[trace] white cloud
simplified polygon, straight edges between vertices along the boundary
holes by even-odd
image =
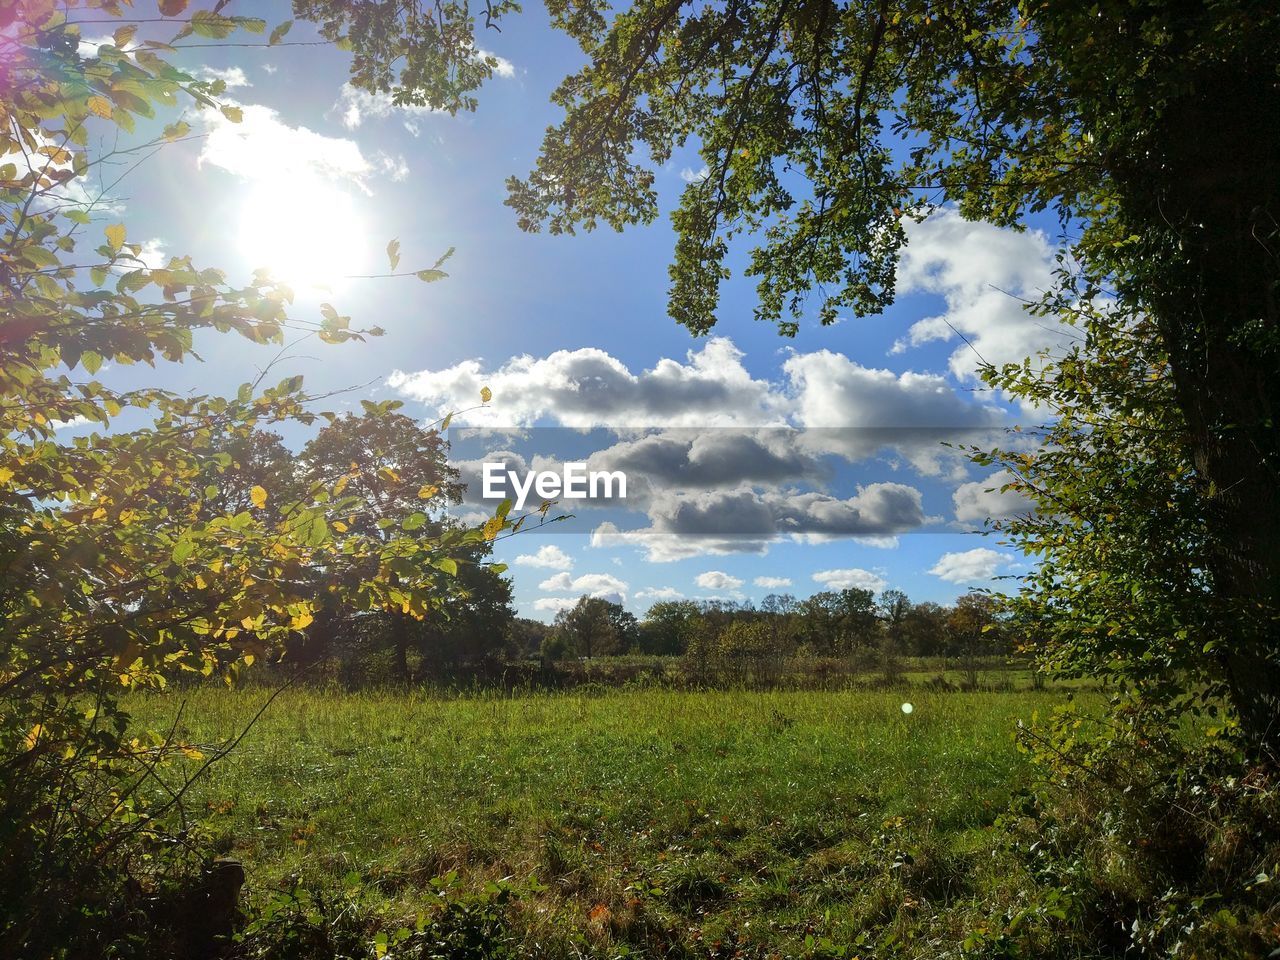
[[[923,513],[921,492],[905,484],[877,483],[857,486],[855,495],[844,499],[818,492],[802,492],[779,488],[760,491],[743,486],[725,489],[662,492],[645,504],[649,527],[624,530],[611,521],[599,524],[592,533],[592,547],[631,547],[643,550],[650,562],[667,562],[696,556],[766,553],[770,545],[784,538],[815,541],[858,536],[885,536],[913,530],[931,520]]]
[[[767,589],[778,589],[787,588],[792,586],[792,580],[788,578],[782,577],[759,576],[755,578],[753,582],[755,586]]]
[[[332,109],[338,116],[344,127],[350,130],[359,129],[368,119],[385,120],[393,116],[400,117],[406,130],[416,137],[421,131],[415,118],[431,114],[449,116],[448,111],[424,105],[408,104],[396,104],[391,94],[382,92],[374,93],[357,88],[345,82]],[[515,78],[516,68],[512,62],[490,51],[478,50],[476,55],[492,59],[493,75],[503,79]]]
[[[572,608],[578,602],[578,598],[574,597],[546,597],[536,599],[533,604],[534,610],[543,611],[558,612],[562,610]]]
[[[872,369],[836,352],[793,353],[782,366],[785,384],[754,378],[742,363],[743,353],[726,337],[714,337],[686,353],[684,362],[665,357],[648,370],[634,371],[602,349],[591,347],[558,351],[544,357],[518,356],[495,368],[473,359],[440,370],[394,371],[388,380],[390,387],[427,405],[438,415],[471,404],[482,386],[493,388],[494,401],[470,418],[475,425],[528,426],[547,418],[574,429],[608,425],[614,428],[707,428],[711,426],[793,426],[808,429],[815,452],[867,453],[894,444],[932,448],[937,459],[938,438],[955,439],[955,429],[993,430],[1006,421],[1005,413],[958,390],[940,375]]]
[[[741,588],[744,582],[742,579],[730,575],[722,571],[708,571],[698,575],[695,579],[695,583],[702,589],[735,592]]]
[[[570,570],[573,565],[573,559],[557,546],[549,544],[541,546],[534,554],[518,555],[515,560],[516,563],[534,567],[557,570]]]
[[[410,171],[407,161],[403,154],[392,155],[379,151],[374,157],[378,170],[395,182],[402,182],[408,178]]]
[[[221,81],[227,90],[242,87],[248,87],[252,85],[242,67],[234,66],[222,69],[203,65],[198,71],[198,75],[202,79],[210,81]]]
[[[469,415],[469,422],[476,425],[528,426],[543,418],[553,418],[561,425],[571,427],[648,427],[658,424],[674,427],[785,425],[785,399],[766,381],[753,378],[742,364],[743,353],[726,338],[713,338],[687,354],[685,362],[662,358],[653,368],[635,374],[620,361],[597,347],[555,351],[542,359],[522,354],[493,369],[486,369],[481,360],[468,360],[438,371],[395,372],[387,379],[390,386],[438,411],[457,410],[460,397],[470,406],[483,386],[491,387],[494,399],[486,409]]]
[[[680,591],[672,587],[662,587],[660,588],[651,588],[639,591],[635,595],[636,600],[666,601],[683,599],[685,595]]]
[[[970,344],[961,343],[951,355],[950,368],[958,378],[973,378],[980,357],[996,365],[1030,358],[1045,348],[1065,345],[1070,330],[1049,318],[1034,317],[1022,308],[1024,300],[1035,300],[1052,285],[1055,248],[1041,231],[1018,232],[980,222],[969,222],[950,208],[908,228],[908,242],[899,264],[897,290],[902,295],[918,292],[939,294],[946,300],[946,313],[918,320],[894,347],[896,353],[934,340],[957,341],[962,335]]]
[[[955,584],[966,584],[987,581],[995,577],[1000,567],[1013,560],[1009,555],[987,548],[976,548],[966,551],[945,553],[928,572],[948,582]]]
[[[956,520],[961,523],[984,523],[989,519],[999,519],[1013,516],[1030,511],[1034,505],[1015,490],[1001,492],[1001,488],[1013,479],[1006,471],[999,470],[982,480],[961,484],[953,493]]]
[[[856,588],[879,592],[886,588],[888,581],[878,574],[859,568],[848,568],[844,569],[834,569],[816,572],[812,576],[813,580],[832,590]]]
[[[695,172],[692,168],[685,166],[680,172],[681,179],[688,183],[699,183],[705,181],[709,175],[709,168],[705,165]]]
[[[350,130],[358,129],[369,118],[383,120],[395,115],[410,117],[431,114],[443,114],[447,115],[446,111],[439,110],[426,106],[395,104],[390,93],[373,93],[358,89],[349,83],[345,83],[342,88],[333,109],[337,112],[344,127]]]
[[[374,164],[364,156],[359,146],[353,140],[326,136],[302,126],[294,127],[283,121],[277,111],[265,106],[249,104],[241,107],[243,115],[241,122],[233,123],[216,110],[206,108],[201,115],[207,134],[199,160],[249,180],[287,181],[311,177],[350,182],[364,188],[368,178],[377,171]]]
[[[491,51],[480,49],[476,52],[482,57],[492,60],[490,65],[494,76],[504,79],[514,78],[516,74],[516,68],[512,62]]]
[[[539,583],[539,589],[543,591],[571,592],[577,595],[585,595],[607,599],[617,603],[625,603],[629,584],[609,574],[585,574],[575,578],[567,572],[562,572]]]

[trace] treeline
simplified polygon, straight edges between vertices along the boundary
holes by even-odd
[[[975,592],[961,596],[952,607],[930,602],[913,603],[901,590],[886,590],[878,596],[865,589],[851,588],[839,591],[823,591],[802,600],[788,594],[769,594],[758,606],[751,601],[685,600],[658,602],[639,620],[620,604],[603,598],[585,596],[558,614],[551,625],[520,619],[512,623],[514,653],[552,663],[570,658],[585,660],[634,654],[679,658],[679,669],[687,678],[703,681],[753,679],[764,680],[798,661],[844,661],[855,669],[880,670],[891,679],[899,673],[904,658],[950,658],[975,681],[979,663],[994,657],[1006,657],[1019,651],[1015,633],[992,596]]]

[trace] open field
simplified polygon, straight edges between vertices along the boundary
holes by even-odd
[[[441,899],[431,880],[457,870],[453,891],[483,890],[486,882],[508,877],[512,901],[503,911],[505,933],[541,956],[751,956],[936,955],[939,942],[958,943],[998,912],[1020,870],[1013,857],[996,852],[991,826],[1030,771],[1012,740],[1015,723],[1062,702],[1064,692],[728,692],[614,691],[592,696],[570,694],[440,699],[413,693],[343,693],[293,689],[278,698],[239,747],[192,788],[189,807],[249,871],[248,897],[264,903],[294,875],[345,903],[371,942],[378,932],[412,926]],[[206,689],[134,699],[136,721],[165,728],[185,696],[182,732],[192,740],[211,743],[234,736],[268,696],[265,691]]]

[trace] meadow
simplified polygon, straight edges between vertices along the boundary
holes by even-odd
[[[1065,701],[1064,690],[938,691],[906,687],[887,690],[770,692],[645,689],[445,697],[420,691],[352,692],[299,688],[280,693],[235,750],[211,766],[183,799],[189,816],[247,870],[246,900],[267,915],[325,927],[337,955],[383,955],[431,924],[451,923],[464,946],[439,956],[933,956],[982,932],[1024,878],[1019,858],[1004,848],[993,825],[1034,772],[1014,742],[1016,724]],[[201,689],[136,697],[129,703],[137,724],[167,730],[181,704],[180,736],[210,746],[236,736],[271,693],[268,689]]]

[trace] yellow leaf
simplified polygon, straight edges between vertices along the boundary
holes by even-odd
[[[34,749],[39,741],[43,731],[43,725],[37,724],[31,728],[26,736],[25,741],[26,750]]]
[[[103,97],[99,96],[91,96],[87,102],[87,106],[91,113],[99,117],[108,119],[112,116],[113,106],[110,101]]]
[[[126,235],[126,227],[122,224],[116,224],[105,227],[105,233],[112,252],[118,251],[123,246]]]
[[[291,620],[291,629],[298,630],[304,629],[313,622],[313,615],[309,612],[305,612],[293,616]]]
[[[254,506],[260,509],[265,507],[268,497],[267,491],[261,485],[255,485],[250,492],[250,497]]]
[[[484,523],[483,534],[486,540],[493,540],[502,531],[504,524],[503,519],[498,517],[492,517]]]
[[[489,403],[492,398],[492,390],[486,386],[481,389],[480,394],[482,403]]]
[[[434,497],[438,492],[438,487],[433,485],[428,484],[421,487],[417,494],[418,498],[428,500]]]
[[[250,653],[244,654],[243,659],[245,666],[250,666],[254,663],[256,658],[254,654]]]

